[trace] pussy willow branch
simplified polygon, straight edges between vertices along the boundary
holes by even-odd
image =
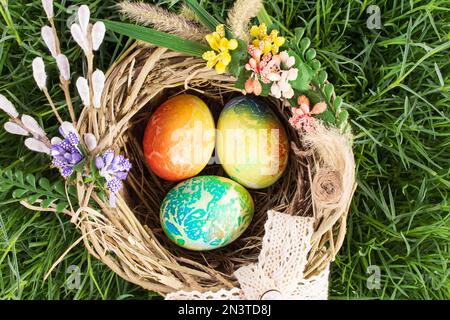
[[[61,124],[64,122],[56,108],[50,95],[47,88],[45,86],[42,90],[48,101],[51,107],[53,112],[58,120]]]
[[[70,86],[70,81],[63,79],[65,78],[60,77],[60,86],[64,93],[66,102],[67,102],[68,107],[70,116],[73,124],[75,127],[77,124],[77,122],[75,112],[73,107],[72,100],[70,94],[70,89],[69,84]]]
[[[75,127],[76,125],[76,117],[70,92],[70,81],[66,80],[61,77],[60,78],[60,86],[64,93],[65,98],[68,108],[71,119]],[[56,53],[61,55],[61,51],[59,38],[57,34],[57,30],[53,18],[50,18],[49,21],[50,24],[52,29],[54,38],[55,39]]]
[[[50,18],[48,19],[51,26],[54,38],[55,39],[56,53],[59,54],[61,53],[60,46],[59,38],[57,34],[56,25],[55,27],[54,19],[52,18]]]
[[[89,130],[93,132],[96,138],[99,139],[99,132],[97,122],[97,111],[94,107],[94,101],[93,78],[93,67],[94,55],[92,45],[92,24],[89,24],[88,29],[88,51],[86,55],[87,56],[88,72],[88,80],[90,97],[89,116]]]

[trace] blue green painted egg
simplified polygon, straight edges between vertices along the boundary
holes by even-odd
[[[239,184],[227,178],[216,176],[198,176],[181,182],[168,192],[161,206],[160,217],[162,227],[167,236],[176,244],[190,250],[202,251],[214,249],[225,246],[237,239],[249,225],[252,219],[254,211],[254,204],[251,196],[247,190]]]

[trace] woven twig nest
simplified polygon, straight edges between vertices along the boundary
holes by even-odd
[[[236,79],[228,75],[219,75],[207,68],[201,59],[188,56],[161,48],[142,46],[136,43],[130,47],[110,69],[108,73],[101,107],[93,117],[85,117],[78,127],[82,135],[98,126],[100,137],[98,151],[111,147],[127,156],[134,165],[126,181],[123,193],[117,197],[117,208],[111,209],[101,195],[97,194],[92,186],[83,184],[79,176],[77,187],[80,209],[73,218],[81,230],[85,245],[90,252],[126,280],[163,295],[179,290],[213,291],[235,287],[237,283],[232,273],[238,268],[256,261],[260,251],[267,211],[271,209],[290,214],[316,217],[315,228],[305,276],[309,277],[320,273],[334,258],[343,242],[348,209],[354,189],[354,165],[349,136],[321,126],[313,133],[304,136],[289,125],[290,111],[274,99],[266,98],[285,126],[292,146],[287,170],[277,183],[266,189],[250,191],[255,202],[255,216],[250,226],[242,236],[231,244],[223,248],[205,252],[192,252],[176,246],[164,235],[159,222],[159,211],[162,200],[175,183],[161,180],[148,169],[144,160],[142,148],[142,139],[145,126],[153,110],[169,97],[185,92],[201,95],[216,116],[230,98],[241,93],[233,86]],[[220,165],[210,165],[201,174],[225,175]]]

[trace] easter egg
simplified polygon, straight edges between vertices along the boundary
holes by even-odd
[[[268,187],[277,181],[282,175],[287,165],[288,157],[288,141],[286,132],[280,121],[270,107],[261,101],[248,96],[239,96],[231,100],[226,104],[219,117],[217,128],[217,142],[216,149],[219,160],[227,174],[234,180],[246,187],[256,189]]]
[[[161,178],[171,181],[178,181],[195,176],[206,166],[213,152],[215,143],[215,128],[213,116],[207,105],[199,98],[193,95],[183,94],[169,99],[159,106],[152,115],[148,123],[144,134],[143,143],[143,149],[146,162],[154,173]]]
[[[176,244],[187,249],[199,251],[209,250],[225,246],[239,237],[245,230],[252,220],[254,209],[254,204],[251,196],[247,190],[236,182],[227,178],[216,176],[198,176],[182,182],[169,191],[161,206],[160,217],[162,227],[167,236]]]

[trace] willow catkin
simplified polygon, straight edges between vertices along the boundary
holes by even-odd
[[[230,29],[235,36],[248,42],[250,41],[249,34],[249,24],[251,19],[257,15],[263,4],[263,0],[236,0],[233,7],[228,14],[227,22]]]
[[[149,25],[160,31],[169,33],[180,36],[180,37],[191,40],[202,40],[208,32],[206,29],[180,15],[171,12],[151,4],[139,2],[124,1],[118,4],[118,6],[121,12],[128,18],[142,25],[148,26]]]

